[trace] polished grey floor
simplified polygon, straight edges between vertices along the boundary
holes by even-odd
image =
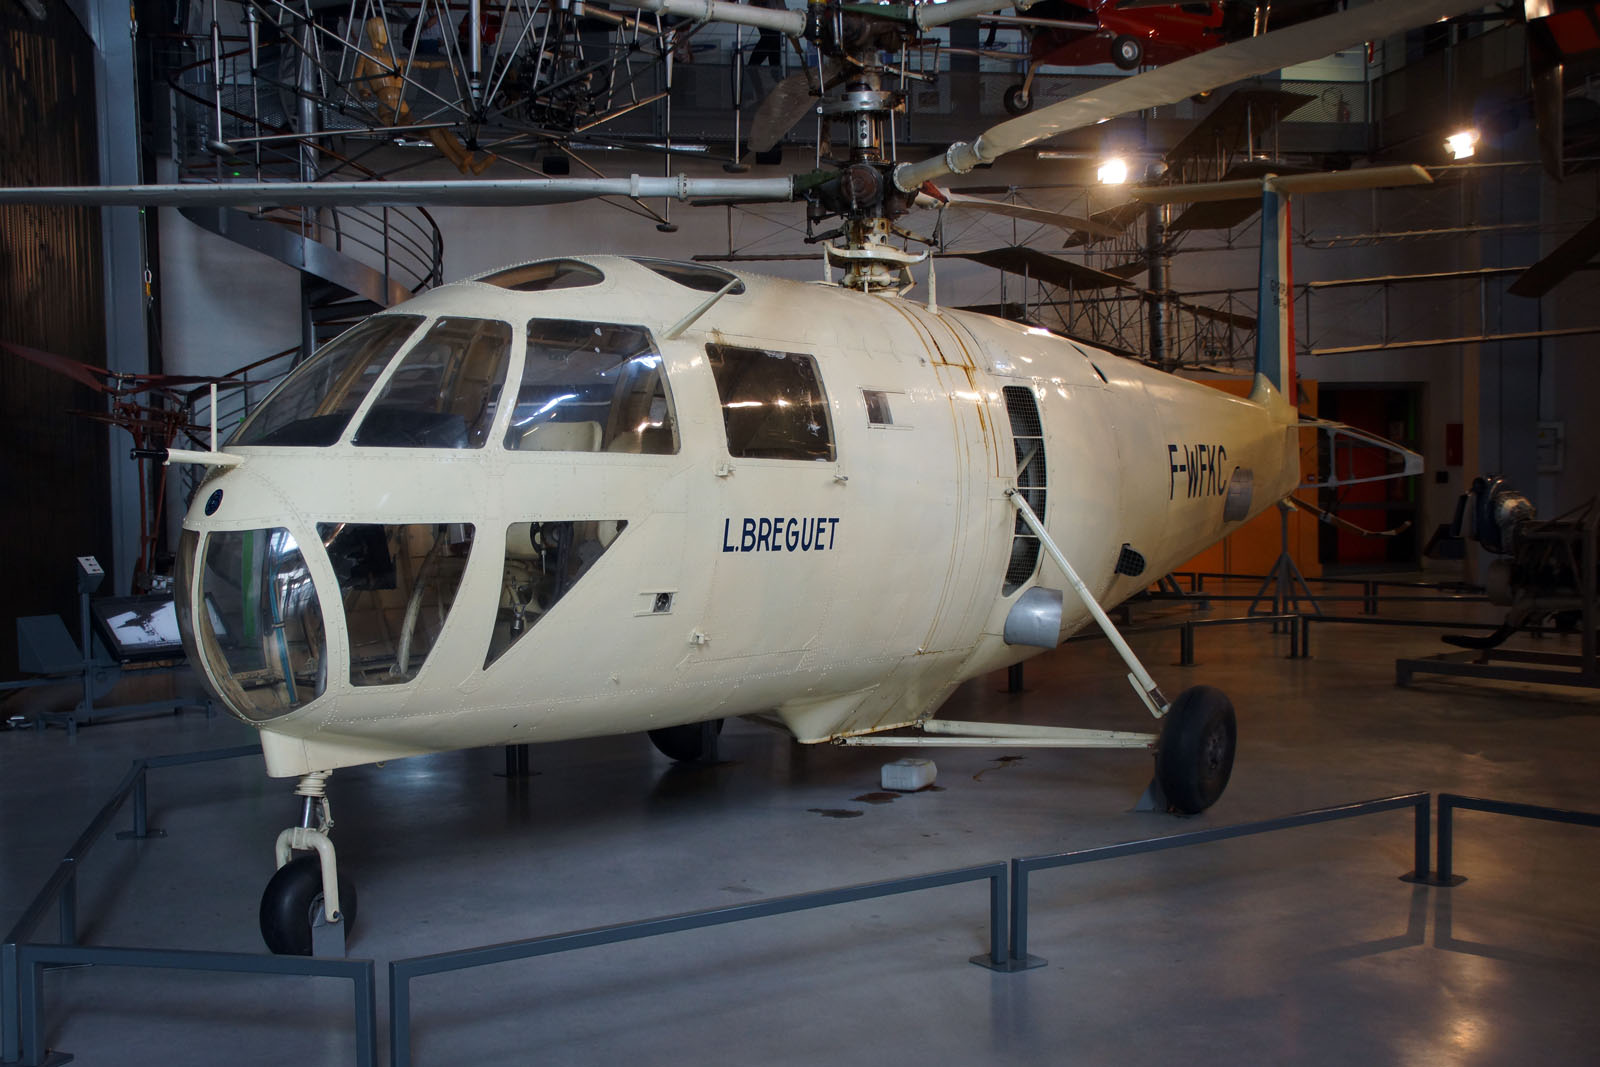
[[[1458,815],[1457,889],[1418,888],[1397,879],[1412,864],[1410,815],[1398,813],[1038,875],[1033,888],[1031,947],[1045,968],[999,975],[966,962],[986,947],[986,887],[974,884],[420,980],[414,984],[416,1063],[695,1064],[735,1058],[762,1064],[1179,1063],[1577,1064],[1597,1061],[1600,981],[1600,832],[1471,813]],[[1196,667],[1178,668],[1175,633],[1134,639],[1168,693],[1202,680],[1229,691],[1239,709],[1242,742],[1230,791],[1210,813],[1188,820],[1130,810],[1150,775],[1142,753],[983,749],[938,751],[939,789],[875,804],[880,765],[901,751],[800,747],[759,725],[730,723],[717,767],[673,767],[638,736],[535,748],[533,779],[506,781],[500,750],[458,753],[336,773],[332,784],[341,862],[361,890],[353,957],[397,958],[978,863],[1217,826],[1413,790],[1446,791],[1600,811],[1600,695],[1579,690],[1432,679],[1404,691],[1393,686],[1395,655],[1439,652],[1438,631],[1318,625],[1311,660],[1287,660],[1287,640],[1257,626],[1202,631]],[[257,758],[155,771],[150,784],[151,819],[170,836],[140,843],[103,839],[83,868],[82,937],[95,944],[259,951],[255,914],[275,835],[294,815],[289,783],[266,780]],[[89,1063],[341,1064],[352,1061],[348,982],[79,968],[49,972],[44,989],[48,1043]],[[0,732],[0,922],[9,926],[135,757],[246,743],[251,731],[231,719],[187,713],[84,728]],[[1024,694],[1005,694],[1003,674],[974,681],[955,694],[946,716],[1139,729],[1141,715],[1104,644],[1088,642],[1031,661]],[[1413,606],[1409,614],[1485,617],[1481,608]]]

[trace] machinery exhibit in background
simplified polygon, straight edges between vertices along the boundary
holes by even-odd
[[[748,715],[778,722],[802,743],[1128,748],[1153,752],[1164,807],[1201,812],[1221,796],[1232,768],[1237,723],[1226,695],[1200,684],[1168,700],[1103,611],[1285,497],[1301,483],[1287,261],[1289,195],[1431,181],[1416,165],[1276,176],[1151,194],[1172,202],[1255,195],[1263,215],[1256,375],[1251,397],[1239,398],[1020,324],[940,307],[930,272],[923,301],[906,299],[927,256],[900,221],[932,183],[1069,130],[1190,96],[1469,8],[1475,0],[1388,0],[1234,43],[1007,121],[920,163],[899,160],[890,119],[905,102],[894,57],[910,33],[986,9],[989,0],[777,11],[705,0],[633,0],[641,7],[765,25],[816,44],[840,75],[820,106],[846,156],[792,177],[236,183],[0,190],[0,202],[198,205],[472,204],[486,207],[570,202],[612,195],[805,203],[808,232],[823,247],[829,286],[783,281],[696,264],[597,254],[541,259],[438,288],[365,320],[289,375],[221,450],[168,452],[209,472],[185,521],[176,569],[178,616],[191,659],[229,710],[259,730],[269,775],[299,778],[300,824],[282,831],[259,916],[274,952],[309,952],[322,919],[342,936],[354,894],[336,866],[326,785],[333,769],[453,749],[646,732],[674,759],[711,753],[723,718]],[[945,721],[936,713],[960,682],[1023,660],[1093,622],[1105,631],[1159,732]]]
[[[1478,477],[1459,501],[1449,534],[1468,540],[1496,558],[1488,561],[1482,580],[1490,603],[1507,609],[1503,623],[1486,636],[1446,635],[1445,642],[1470,651],[1396,661],[1397,679],[1402,686],[1419,674],[1436,674],[1477,679],[1540,683],[1591,689],[1600,688],[1600,528],[1600,496],[1553,519],[1537,519],[1533,503],[1498,476]],[[1509,638],[1518,633],[1577,635],[1580,651],[1573,653],[1503,647]]]
[[[1597,620],[1594,613],[1600,576],[1595,569],[1596,531],[1600,526],[1600,498],[1592,500],[1554,519],[1540,520],[1530,499],[1506,484],[1503,478],[1494,475],[1477,478],[1458,503],[1450,535],[1470,539],[1498,558],[1488,561],[1482,580],[1489,603],[1508,608],[1505,624],[1484,639],[1451,635],[1445,640],[1462,647],[1479,649],[1496,648],[1515,632],[1548,622],[1558,632],[1593,631]]]

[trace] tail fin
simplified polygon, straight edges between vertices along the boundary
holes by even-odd
[[[1218,182],[1136,188],[1130,192],[1134,199],[1146,203],[1189,203],[1252,198],[1259,187],[1262,198],[1262,228],[1256,361],[1257,382],[1253,397],[1261,402],[1274,392],[1292,407],[1298,393],[1294,362],[1293,296],[1289,248],[1289,195],[1395,186],[1429,184],[1433,180],[1423,167],[1408,164],[1374,167],[1360,170],[1267,176],[1261,180],[1239,179]]]
[[[1257,392],[1262,378],[1292,404],[1296,394],[1292,273],[1289,243],[1290,227],[1289,196],[1265,182],[1262,189],[1262,212],[1255,371],[1258,377]]]

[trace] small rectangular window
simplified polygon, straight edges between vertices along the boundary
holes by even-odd
[[[863,393],[869,425],[890,426],[894,425],[894,420],[890,404],[890,394],[883,391],[863,389]]]
[[[814,357],[809,355],[711,343],[706,348],[722,406],[729,452],[732,457],[834,461],[835,455],[827,402]]]

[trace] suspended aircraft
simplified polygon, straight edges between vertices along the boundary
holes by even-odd
[[[1198,3],[1175,0],[1093,0],[1087,3],[1072,3],[1067,0],[1040,0],[1015,17],[990,17],[987,21],[1021,25],[1027,38],[1028,64],[1023,82],[1006,89],[1001,101],[1008,114],[1022,114],[1033,107],[1032,85],[1040,69],[1047,66],[1077,67],[1111,63],[1124,71],[1165,64],[1268,31],[1269,14],[1274,28],[1333,12],[1340,6],[1336,0],[1303,0],[1275,5],[1248,0],[1212,0]]]
[[[897,246],[901,218],[930,183],[1064,131],[1172,100],[1467,9],[1470,0],[1390,0],[1222,47],[1003,123],[922,163],[895,161],[887,124],[902,102],[885,47],[929,16],[979,12],[990,0],[908,7],[817,4],[793,13],[704,0],[630,0],[640,8],[763,25],[816,42],[846,73],[822,106],[851,148],[837,168],[780,179],[543,179],[457,182],[279,183],[0,190],[0,203],[275,204],[546,204],[614,194],[808,202],[808,222],[838,221],[823,249],[833,285],[800,284],[699,264],[607,255],[548,257],[442,286],[364,320],[291,373],[220,449],[168,451],[166,459],[209,468],[184,521],[176,568],[177,609],[189,656],[223,705],[259,731],[269,775],[296,778],[302,818],[276,840],[277,870],[261,898],[261,931],[274,952],[310,952],[313,922],[349,926],[356,894],[337,868],[326,787],[334,769],[440,751],[645,731],[674,759],[705,754],[727,716],[768,716],[804,743],[963,745],[1004,737],[1007,744],[1150,749],[1169,807],[1195,813],[1217,801],[1229,779],[1237,737],[1233,707],[1221,691],[1197,685],[1168,700],[1104,612],[1282,498],[1300,483],[1287,260],[1289,194],[1429,180],[1416,166],[1263,178],[1219,188],[1145,190],[1151,199],[1259,195],[1264,208],[1255,390],[1241,399],[1027,326],[939,307],[930,272],[925,301],[906,296],[924,253]],[[1159,732],[952,722],[935,714],[962,681],[1023,660],[1093,622],[1103,627]]]

